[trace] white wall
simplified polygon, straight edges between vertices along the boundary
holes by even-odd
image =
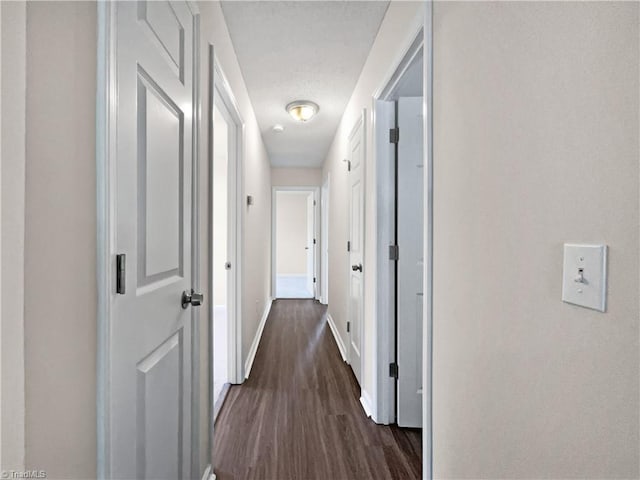
[[[2,38],[1,47],[1,123],[0,140],[2,161],[1,166],[1,249],[0,262],[2,266],[0,281],[1,286],[0,361],[1,416],[0,421],[0,467],[4,470],[23,470],[25,463],[25,416],[24,337],[24,256],[25,162],[25,89],[26,6],[24,2],[1,2],[0,10]]]
[[[434,241],[433,478],[639,478],[639,205],[639,7],[637,3],[488,3],[438,3],[434,12]],[[560,302],[563,242],[605,242],[610,246],[608,311],[604,314]]]
[[[375,290],[374,286],[375,274],[376,229],[375,225],[376,207],[373,196],[375,189],[375,174],[372,162],[373,144],[371,107],[373,95],[391,73],[392,65],[402,49],[407,47],[416,32],[411,27],[423,22],[424,4],[420,2],[398,2],[391,2],[337,131],[323,167],[323,179],[329,172],[331,179],[329,222],[331,230],[329,242],[329,301],[328,311],[334,321],[344,344],[348,346],[348,335],[346,331],[348,288],[348,255],[346,248],[348,237],[348,217],[347,166],[343,159],[348,156],[348,136],[356,122],[361,117],[363,107],[367,109],[365,129],[366,138],[365,163],[365,205],[364,300],[364,331],[362,388],[367,397],[373,398],[375,388],[373,360],[374,349]]]
[[[271,182],[273,186],[320,186],[322,182],[322,169],[318,168],[271,168]]]
[[[303,192],[276,192],[276,275],[307,275],[307,251],[305,247],[309,246],[307,235],[307,199],[313,193]]]
[[[49,478],[92,478],[96,471],[96,196],[95,188],[96,4],[92,2],[29,2],[27,6],[26,164],[25,311],[26,411],[26,468],[47,470]]]

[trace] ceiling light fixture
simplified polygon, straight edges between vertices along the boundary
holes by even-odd
[[[306,122],[316,115],[319,110],[318,105],[312,102],[308,101],[295,101],[287,105],[286,109],[289,114],[296,120],[302,122]]]
[[[273,131],[277,133],[281,133],[285,130],[284,129],[283,125],[279,124],[275,124],[272,128]]]

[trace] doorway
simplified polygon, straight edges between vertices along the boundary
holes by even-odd
[[[423,351],[424,271],[425,267],[424,246],[425,165],[424,144],[425,121],[423,112],[424,88],[423,31],[420,30],[400,61],[394,73],[374,97],[376,165],[376,187],[378,218],[377,239],[378,243],[376,284],[378,308],[376,343],[377,347],[377,422],[387,424],[396,423],[402,427],[423,428]]]
[[[242,382],[240,334],[240,284],[241,258],[238,246],[241,242],[239,225],[241,220],[240,200],[242,163],[243,123],[232,92],[210,46],[209,50],[210,72],[209,120],[210,184],[210,260],[210,304],[212,359],[211,399],[214,420],[223,402],[229,385]]]
[[[213,311],[213,351],[214,355],[213,370],[213,395],[214,409],[218,411],[223,390],[231,381],[230,365],[230,330],[229,326],[233,313],[229,300],[233,297],[232,267],[230,247],[234,244],[229,239],[233,236],[232,219],[233,180],[234,167],[236,162],[235,139],[235,131],[231,117],[218,92],[215,93],[213,109],[213,144],[212,165],[213,169],[212,212],[213,247],[211,253],[213,277],[213,293],[212,297]]]
[[[318,298],[317,277],[317,259],[318,243],[317,232],[318,210],[318,189],[307,187],[273,187],[272,218],[273,225],[272,232],[273,298]]]

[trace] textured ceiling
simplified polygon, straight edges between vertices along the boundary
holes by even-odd
[[[388,1],[222,1],[222,8],[243,75],[272,165],[283,167],[321,167],[347,103],[354,88],[388,6]],[[298,99],[314,101],[320,108],[319,114],[307,123],[296,123],[285,110],[287,104]],[[285,132],[277,133],[272,131],[273,124],[283,124]]]

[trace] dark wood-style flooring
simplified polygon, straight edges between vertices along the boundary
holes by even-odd
[[[325,307],[312,300],[278,300],[273,303],[249,379],[245,383],[230,388],[215,425],[214,463],[217,480],[244,479],[285,480],[417,479],[421,477],[421,431],[377,425],[365,415],[359,401],[359,388],[349,366],[344,363],[325,318]]]

